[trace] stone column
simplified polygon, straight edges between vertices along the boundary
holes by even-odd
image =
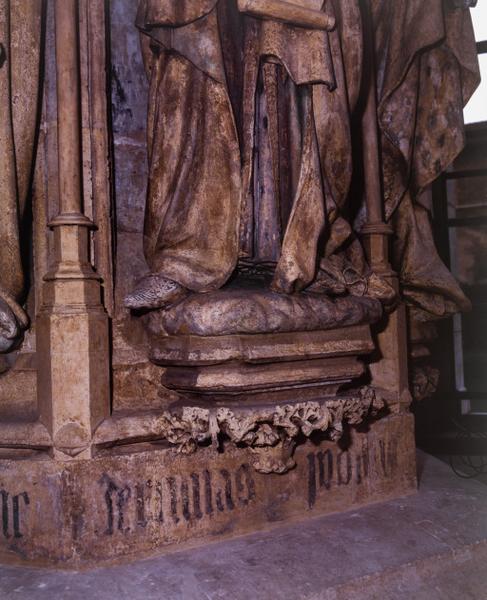
[[[55,0],[57,101],[58,124],[59,213],[49,224],[55,234],[55,263],[52,269],[44,278],[41,309],[37,319],[38,395],[40,418],[52,436],[54,457],[59,459],[92,457],[91,442],[95,429],[110,412],[108,317],[101,303],[101,283],[89,261],[89,239],[92,222],[83,214],[82,195],[81,116],[78,22],[78,0]]]
[[[385,222],[380,157],[379,129],[377,119],[376,77],[374,61],[373,34],[367,3],[364,3],[364,40],[367,89],[367,99],[362,124],[363,153],[367,223],[362,231],[369,262],[374,272],[389,282],[400,295],[398,275],[391,267],[389,260],[389,241],[393,229]],[[408,378],[407,323],[404,303],[400,302],[395,310],[386,317],[377,334],[377,343],[381,358],[370,365],[373,386],[384,391],[393,408],[400,410],[407,408],[411,401]]]

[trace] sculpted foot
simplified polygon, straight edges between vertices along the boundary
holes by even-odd
[[[165,308],[177,302],[182,299],[188,294],[188,290],[178,283],[167,278],[160,274],[151,274],[144,278],[138,285],[133,292],[127,295],[124,300],[125,307],[133,310],[150,309]]]
[[[8,352],[14,345],[20,333],[20,328],[14,314],[7,303],[0,298],[0,353]]]

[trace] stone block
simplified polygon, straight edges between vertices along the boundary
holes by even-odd
[[[205,447],[192,456],[177,454],[175,450],[157,444],[125,447],[90,460],[58,462],[48,459],[0,460],[0,510],[2,514],[0,536],[0,559],[26,559],[72,566],[95,564],[123,557],[137,557],[260,530],[288,521],[350,509],[412,493],[416,490],[416,473],[412,414],[399,414],[390,416],[371,424],[366,431],[350,430],[347,442],[309,441],[297,448],[295,456],[297,467],[283,475],[258,473],[251,468],[251,449],[229,448],[222,454]]]

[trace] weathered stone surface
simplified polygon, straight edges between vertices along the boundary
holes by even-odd
[[[251,599],[308,600],[484,600],[487,577],[485,567],[487,559],[487,487],[480,482],[456,477],[447,465],[430,456],[418,453],[419,490],[417,494],[344,513],[310,519],[238,538],[136,562],[86,571],[43,570],[24,566],[2,566],[0,573],[0,596],[6,600],[51,600],[55,598],[112,600],[115,594],[119,600],[199,600],[245,600]]]
[[[168,21],[138,15],[149,76],[149,175],[144,161],[147,83],[134,24],[136,7],[133,0],[49,2],[46,28],[39,27],[40,3],[35,10],[35,39],[14,35],[17,28],[29,29],[21,4],[0,0],[0,29],[6,30],[0,88],[9,108],[0,124],[8,146],[6,168],[0,168],[0,191],[8,199],[0,225],[0,267],[0,351],[7,351],[27,322],[21,306],[24,281],[17,225],[28,204],[26,195],[38,116],[34,109],[38,88],[39,33],[46,30],[46,109],[41,138],[51,131],[36,177],[49,183],[33,210],[37,240],[26,237],[25,256],[32,254],[37,315],[38,406],[27,415],[18,410],[1,411],[13,421],[0,423],[1,456],[0,465],[1,539],[6,553],[64,563],[91,562],[249,531],[275,521],[351,507],[414,489],[412,419],[401,413],[374,424],[369,431],[346,430],[339,444],[313,438],[326,431],[333,436],[345,421],[356,423],[366,415],[338,404],[330,414],[307,397],[288,403],[295,390],[329,385],[329,396],[366,371],[357,358],[373,349],[368,326],[306,336],[306,331],[377,321],[385,299],[383,276],[428,319],[467,306],[464,297],[435,257],[425,199],[418,194],[450,161],[463,143],[461,108],[477,82],[476,54],[467,14],[437,0],[428,14],[419,0],[406,15],[383,0],[370,2],[375,40],[362,36],[362,15],[356,2],[332,3],[337,14],[329,16],[321,0],[296,0],[299,10],[277,0],[252,2],[149,0],[139,5],[175,8]],[[159,316],[157,335],[174,334],[153,346],[155,359],[161,366],[195,367],[195,371],[159,372],[178,390],[196,377],[198,393],[270,392],[282,411],[262,407],[247,417],[220,404],[217,410],[174,427],[186,443],[204,446],[195,456],[185,456],[148,436],[172,393],[154,385],[155,369],[144,360],[150,343],[143,329],[121,305],[121,298],[149,268],[198,293]],[[394,398],[394,412],[409,404],[404,309],[399,308],[378,334],[380,357],[371,368],[372,384]],[[272,285],[262,279],[259,291],[214,291],[243,274],[262,270],[271,272]],[[1,398],[34,385],[35,373],[20,369],[3,379]],[[392,262],[401,275],[402,288],[389,268],[387,234],[392,227],[396,235]],[[130,407],[137,426],[111,418],[111,408]],[[113,73],[113,112],[106,110],[105,66]],[[272,472],[291,470],[294,437],[312,439],[296,449],[296,467],[280,477]],[[227,436],[225,453],[216,453],[216,429]],[[178,20],[190,5],[204,9],[185,23]],[[109,172],[109,127],[114,133],[114,170]],[[97,444],[96,436],[108,422],[114,435]],[[365,196],[351,206],[349,191],[366,187]],[[367,234],[370,261],[367,265],[358,236]],[[445,115],[452,117],[452,140],[444,140]],[[112,218],[116,223],[118,247],[112,263]],[[105,34],[110,30],[111,64],[105,64]],[[321,20],[322,26],[306,30],[303,19]],[[360,164],[355,164],[362,136],[367,143]],[[33,41],[36,59],[20,60]],[[375,55],[378,73],[362,68]],[[299,329],[294,339],[272,337]],[[260,364],[219,366],[233,360]],[[17,136],[23,121],[31,134]],[[50,239],[46,233],[48,222],[57,229]],[[338,26],[329,32],[326,25],[336,17]],[[421,32],[413,26],[416,21],[427,23]],[[111,329],[104,308],[115,318]],[[159,416],[144,418],[147,407]],[[253,473],[251,464],[271,475]],[[116,265],[117,290],[111,289]],[[18,102],[9,97],[20,87]],[[352,172],[365,180],[351,182]],[[357,99],[362,86],[367,98]],[[146,180],[149,188],[144,212]]]
[[[97,430],[93,443],[100,447],[112,447],[125,441],[166,441],[177,446],[179,453],[192,454],[202,445],[211,444],[214,451],[225,452],[228,440],[239,447],[249,447],[253,449],[254,457],[250,464],[258,471],[264,473],[283,473],[294,467],[293,452],[299,437],[310,437],[315,433],[326,434],[328,438],[337,441],[342,438],[346,425],[358,426],[368,417],[376,417],[385,406],[383,402],[371,388],[363,388],[337,397],[329,396],[274,402],[269,398],[251,403],[242,402],[242,398],[225,398],[220,402],[191,402],[183,398],[164,412],[148,412],[144,415],[121,416],[105,420]]]
[[[236,363],[195,368],[173,367],[166,369],[161,381],[167,388],[205,394],[208,400],[218,394],[243,394],[249,399],[260,393],[265,394],[263,400],[274,390],[293,390],[290,397],[299,395],[299,388],[304,385],[311,386],[331,386],[328,396],[335,392],[342,384],[349,383],[364,374],[365,366],[354,357],[346,357],[288,362],[278,361],[272,365]]]
[[[35,353],[20,353],[11,370],[0,375],[0,420],[8,421],[17,418],[21,415],[25,419],[35,420],[37,415],[37,399],[36,395],[37,389],[37,372],[36,357]]]
[[[167,310],[161,310],[158,314],[160,329],[171,335],[185,334],[205,336],[214,336],[238,334],[251,334],[319,330],[323,330],[377,322],[382,314],[381,304],[377,299],[352,296],[334,299],[318,294],[286,295],[264,290],[252,290],[225,289],[204,294],[193,294]],[[152,330],[156,327],[153,316],[151,323]]]
[[[32,172],[36,151],[39,103],[42,95],[42,66],[41,62],[42,48],[42,16],[44,5],[40,2],[1,2],[0,7],[0,102],[2,109],[0,116],[0,191],[2,211],[0,217],[0,353],[11,351],[30,322],[22,306],[25,297],[26,275],[24,271],[23,246],[32,237],[24,224],[29,211]]]
[[[350,432],[349,442],[340,447],[335,442],[307,443],[297,447],[296,468],[284,475],[262,475],[249,468],[250,450],[231,449],[220,456],[208,448],[189,458],[163,447],[143,446],[138,452],[135,447],[86,461],[57,462],[50,460],[0,460],[0,485],[2,520],[0,535],[2,558],[25,558],[69,564],[92,563],[124,556],[155,552],[167,547],[180,548],[187,543],[202,542],[257,530],[282,521],[338,511],[414,492],[416,485],[412,415],[390,416],[373,424],[367,432]]]
[[[159,365],[199,366],[240,361],[250,363],[263,363],[314,359],[350,355],[360,355],[370,353],[374,348],[369,326],[355,326],[347,328],[331,330],[268,334],[244,334],[229,336],[210,336],[206,337],[189,335],[171,336],[163,335],[158,328],[152,330],[151,343],[151,360]]]
[[[112,0],[109,4],[110,42],[111,53],[110,70],[112,89],[111,95],[114,173],[113,188],[115,192],[114,206],[117,222],[117,249],[115,257],[116,278],[114,287],[115,311],[112,327],[113,364],[114,368],[113,405],[116,410],[132,407],[139,401],[134,393],[136,389],[143,390],[145,400],[150,399],[146,389],[154,383],[146,374],[152,369],[147,357],[147,343],[142,324],[123,307],[122,299],[132,289],[136,282],[148,269],[142,251],[142,236],[147,180],[146,123],[148,82],[141,55],[138,32],[134,26],[137,6],[133,0]],[[152,406],[157,407],[161,403],[155,392],[152,396]],[[125,373],[130,373],[130,381]]]

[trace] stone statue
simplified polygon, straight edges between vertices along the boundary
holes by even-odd
[[[150,82],[148,130],[150,174],[143,245],[151,272],[126,299],[126,306],[133,309],[167,308],[192,293],[218,290],[237,275],[256,271],[267,276],[268,287],[277,293],[316,292],[332,295],[368,295],[390,303],[392,290],[369,269],[353,228],[360,229],[360,199],[350,194],[352,175],[361,170],[352,153],[360,107],[363,55],[363,6],[356,0],[324,3],[320,0],[295,0],[292,4],[278,0],[142,0],[137,18]],[[466,3],[449,0],[413,0],[406,5],[382,0],[368,0],[373,29],[385,218],[394,228],[393,265],[399,274],[406,299],[416,317],[425,321],[468,308],[469,303],[437,255],[434,245],[424,190],[453,159],[463,146],[463,108],[479,81],[474,39]]]
[[[25,287],[22,246],[26,234],[24,222],[27,211],[27,203],[33,171],[38,114],[40,72],[40,48],[42,0],[0,0],[0,104],[2,108],[0,112],[0,200],[2,207],[0,223],[0,352],[8,352],[14,346],[22,331],[29,323],[21,304]]]
[[[226,1],[210,0],[144,0],[139,5],[138,21],[150,83],[148,138],[150,172],[145,224],[144,249],[151,272],[126,299],[126,306],[133,309],[165,308],[179,301],[189,293],[218,290],[233,278],[258,273],[265,288],[284,295],[303,291],[339,295],[347,293],[391,299],[393,291],[370,271],[352,227],[353,211],[347,201],[352,171],[351,116],[358,98],[361,76],[362,45],[360,9],[355,0],[327,3],[320,0],[301,0],[290,3],[279,0]]]
[[[375,33],[375,58],[377,74],[378,121],[381,132],[383,187],[386,219],[392,224],[395,233],[392,254],[393,265],[400,275],[402,291],[413,318],[419,321],[430,321],[468,309],[470,304],[453,277],[439,258],[434,242],[430,221],[430,196],[424,191],[448,167],[465,145],[463,109],[480,81],[475,39],[468,7],[476,3],[460,0],[410,0],[406,3],[383,0],[370,0]]]

